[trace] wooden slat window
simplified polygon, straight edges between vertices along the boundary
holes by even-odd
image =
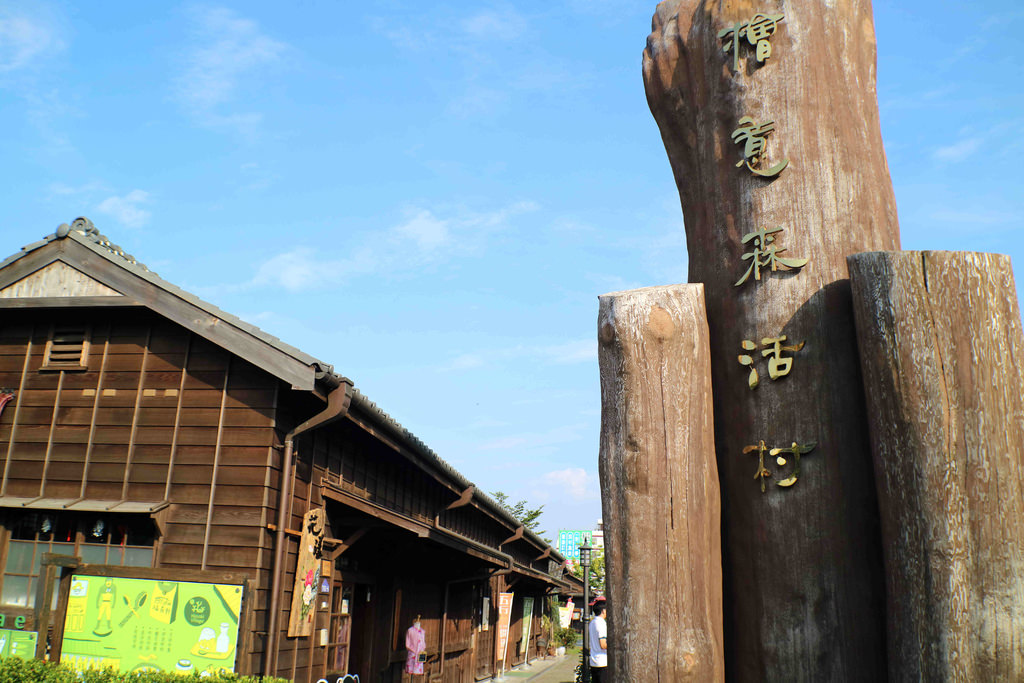
[[[91,331],[89,327],[84,325],[53,325],[45,349],[43,363],[39,370],[86,370],[89,352]]]

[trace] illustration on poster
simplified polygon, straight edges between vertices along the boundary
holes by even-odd
[[[66,612],[61,659],[79,671],[108,667],[119,671],[195,673],[204,676],[233,671],[237,650],[243,587],[238,585],[114,577],[75,575],[72,580]]]
[[[338,677],[334,683],[360,683],[360,677],[356,674],[345,674],[345,675]],[[330,683],[327,679],[322,678],[317,681],[317,683]]]

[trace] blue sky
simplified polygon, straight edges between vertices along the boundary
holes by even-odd
[[[592,526],[601,514],[596,472],[600,406],[595,334],[598,295],[613,290],[685,281],[687,260],[678,198],[656,125],[646,108],[640,59],[656,3],[621,0],[549,0],[545,3],[376,1],[349,3],[306,0],[289,3],[249,1],[211,4],[0,2],[0,198],[0,250],[5,256],[81,214],[158,274],[327,361],[480,487],[547,506],[541,524],[548,530]],[[1020,264],[1024,195],[1020,169],[1024,148],[1024,8],[1009,0],[875,0],[881,120],[906,249],[959,249],[1008,253]]]

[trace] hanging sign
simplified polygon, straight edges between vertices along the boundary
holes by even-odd
[[[523,603],[523,651],[526,657],[529,658],[529,649],[530,637],[532,628],[533,614],[534,598],[530,597],[525,597]]]
[[[322,550],[325,528],[325,512],[323,508],[317,508],[308,511],[304,516],[302,534],[300,541],[288,628],[288,637],[309,636],[312,632],[316,606],[316,598],[320,587]]]
[[[499,593],[498,618],[498,636],[496,644],[498,649],[497,658],[504,663],[506,660],[506,655],[514,593]]]
[[[559,607],[560,628],[570,628],[574,613],[574,602],[570,597],[567,601],[566,606],[562,607]]]

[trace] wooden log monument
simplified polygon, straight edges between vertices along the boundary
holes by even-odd
[[[773,0],[751,1],[667,0],[658,5],[642,63],[648,103],[659,127],[679,191],[685,221],[690,281],[704,284],[709,329],[716,448],[722,491],[726,679],[748,683],[886,680],[884,579],[877,505],[845,257],[856,252],[900,249],[896,208],[880,133],[875,84],[875,40],[870,0]]]
[[[608,294],[600,297],[598,328],[602,402],[600,462],[606,542],[609,613],[610,681],[722,682],[724,675],[721,588],[720,498],[712,419],[708,333],[702,285],[675,285]]]
[[[1024,337],[1009,256],[956,252],[880,252],[852,255],[849,262],[883,532],[888,599],[889,680],[894,682],[939,681],[1024,681],[1024,387]]]

